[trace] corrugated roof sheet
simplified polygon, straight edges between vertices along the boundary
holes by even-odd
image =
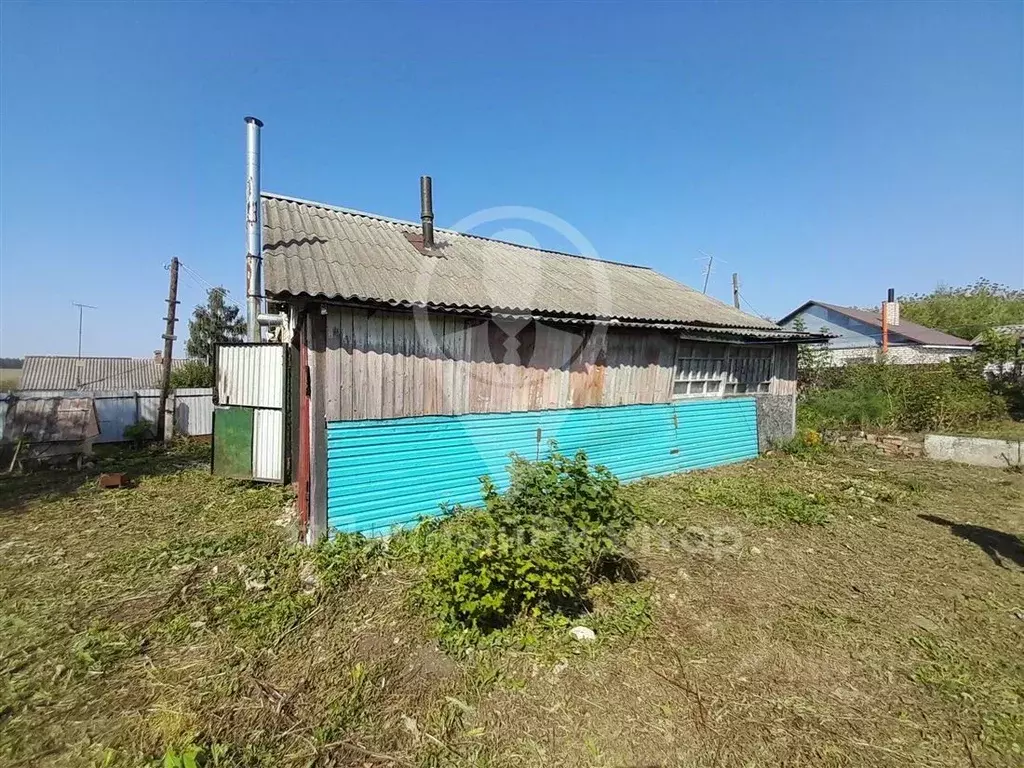
[[[99,357],[48,356],[25,356],[19,384],[19,390],[67,390],[92,391],[160,388],[162,364],[154,358]],[[182,366],[186,360],[172,360],[172,370]],[[79,376],[79,362],[82,368]]]
[[[902,320],[898,325],[890,325],[890,333],[898,335],[918,344],[936,346],[971,346],[971,342],[906,320]],[[880,312],[871,311],[848,307],[813,300],[807,302],[780,320],[784,322],[812,304],[820,306],[874,327],[881,328],[881,316]]]
[[[650,269],[543,250],[440,229],[436,230],[437,256],[422,254],[406,237],[420,233],[420,225],[272,194],[263,194],[264,279],[268,294],[321,296],[334,299],[381,302],[397,305],[492,309],[520,312],[543,312],[585,317],[696,323],[735,328],[779,328],[771,322],[743,312],[681,284]]]
[[[78,441],[99,436],[99,427],[94,402],[91,397],[9,398],[3,433],[5,440],[13,441],[24,438],[30,442],[55,442]]]

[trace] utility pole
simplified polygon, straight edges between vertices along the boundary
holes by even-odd
[[[707,292],[708,284],[713,268],[714,256],[708,254],[703,251],[699,251],[702,255],[708,259],[708,262],[705,273],[705,277],[702,291],[705,295]]]
[[[78,302],[72,302],[72,306],[77,306],[79,310],[78,339],[78,344],[76,368],[76,387],[81,387],[82,383],[82,361],[81,363],[82,353],[83,321],[83,312],[84,308],[95,309],[98,307]]]
[[[176,320],[177,292],[179,264],[177,257],[172,257],[170,264],[170,278],[165,332],[163,333],[164,344],[162,360],[162,381],[159,402],[157,432],[158,438],[165,440],[170,439],[172,430],[167,430],[167,416],[165,412],[169,395],[171,366],[173,351],[173,344],[176,338],[174,331]]]
[[[740,309],[739,277],[738,273],[734,272],[732,275],[733,301],[735,309]]]

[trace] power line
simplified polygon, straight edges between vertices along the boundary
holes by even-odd
[[[212,290],[217,289],[222,290],[226,296],[230,293],[228,290],[220,286],[215,286],[203,277],[203,276],[183,262],[179,261],[179,266],[185,270],[187,274],[191,276],[196,280],[205,285],[207,289]]]
[[[740,293],[740,301],[746,304],[750,309],[752,311],[760,317],[766,316],[758,310]]]
[[[202,292],[206,292],[208,290],[206,286],[197,279],[193,277],[187,273],[183,273],[187,281],[194,287],[198,290]],[[179,262],[179,266],[184,266],[184,265]]]

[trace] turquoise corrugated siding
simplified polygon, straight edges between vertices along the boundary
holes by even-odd
[[[593,464],[604,464],[622,480],[709,467],[757,456],[756,408],[754,398],[527,412],[414,417],[397,419],[329,422],[327,426],[328,525],[335,530],[373,535],[437,512],[441,503],[472,505],[480,503],[479,477],[488,473],[499,488],[507,486],[508,454],[514,451],[530,459],[547,453],[548,440],[557,439],[559,450],[568,455],[583,447]]]

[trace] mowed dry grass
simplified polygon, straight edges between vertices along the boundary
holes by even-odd
[[[0,482],[0,765],[158,765],[192,750],[210,765],[643,766],[859,765],[1017,766],[1024,760],[1024,548],[1024,477],[1009,472],[859,455],[773,456],[743,465],[649,481],[630,487],[646,512],[631,549],[644,577],[628,589],[644,596],[650,624],[622,617],[622,634],[611,625],[591,646],[543,633],[530,644],[446,656],[438,647],[427,622],[410,608],[406,592],[417,575],[384,553],[360,562],[352,583],[328,591],[309,586],[309,556],[288,547],[288,529],[279,525],[287,493],[209,477],[197,456],[172,453],[113,459],[139,476],[133,489],[102,493],[89,473],[41,475]],[[965,527],[953,528],[920,516],[931,515]]]
[[[489,701],[491,733],[522,733],[512,743],[525,762],[567,765],[669,766],[764,765],[1021,765],[1024,759],[1024,547],[1017,536],[978,533],[1000,563],[982,547],[918,516],[929,513],[1010,535],[1024,531],[1024,485],[1021,475],[927,462],[835,454],[814,462],[780,456],[704,474],[649,481],[640,490],[646,501],[661,510],[667,527],[683,527],[679,546],[637,552],[655,586],[655,625],[650,635],[619,652],[574,664],[562,675],[543,674],[527,688]],[[827,525],[761,527],[716,505],[714,493],[694,503],[693,485],[702,491],[710,478],[718,490],[751,484],[849,500],[832,505]]]

